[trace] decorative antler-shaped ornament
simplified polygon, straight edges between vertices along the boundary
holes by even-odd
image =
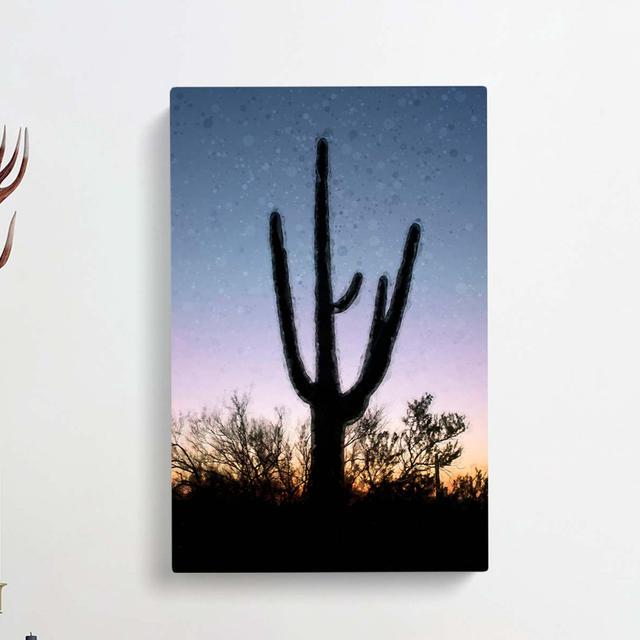
[[[274,285],[285,359],[291,383],[299,397],[311,407],[312,455],[309,488],[311,498],[318,503],[337,503],[344,494],[344,463],[343,452],[345,427],[362,416],[372,395],[382,381],[389,366],[393,349],[400,327],[408,298],[413,269],[419,246],[421,230],[417,223],[410,225],[390,304],[387,305],[388,278],[384,275],[379,278],[368,344],[360,374],[352,388],[342,393],[338,371],[335,332],[335,314],[346,311],[357,298],[363,279],[362,273],[356,272],[343,295],[336,301],[333,296],[331,273],[331,258],[328,189],[328,142],[322,137],[317,144],[315,200],[315,268],[316,274],[315,299],[316,379],[312,381],[306,370],[299,350],[281,216],[276,210],[270,216],[270,238]]]
[[[17,174],[11,183],[5,186],[2,185],[12,171],[18,158],[22,139],[22,129],[20,129],[15,147],[12,156],[4,167],[2,167],[2,161],[4,157],[6,142],[6,125],[3,129],[2,140],[0,144],[0,203],[10,196],[17,188],[23,179],[27,167],[29,155],[29,147],[28,130],[25,129],[23,150],[21,163]],[[3,250],[0,256],[0,268],[4,267],[10,256],[12,248],[16,216],[16,212],[13,213]]]
[[[0,203],[10,196],[18,187],[24,176],[28,164],[29,150],[28,132],[25,128],[24,144],[22,158],[17,174],[11,183],[5,186],[2,185],[12,171],[17,161],[22,139],[22,131],[20,128],[15,148],[11,157],[4,167],[2,167],[6,145],[6,125],[3,129],[2,139],[0,143]],[[12,248],[16,216],[16,211],[12,216],[3,249],[0,255],[0,269],[6,264],[10,256]],[[0,582],[0,613],[2,613],[2,590],[7,586],[5,582]]]

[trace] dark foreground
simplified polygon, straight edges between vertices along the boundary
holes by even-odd
[[[364,500],[331,512],[319,512],[302,502],[277,505],[248,499],[231,501],[173,497],[173,568],[175,572],[374,571],[485,571],[488,567],[488,527],[486,503],[456,501],[447,499],[414,501]]]

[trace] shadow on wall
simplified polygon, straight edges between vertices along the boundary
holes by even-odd
[[[170,373],[170,184],[169,115],[168,108],[149,124],[141,141],[143,151],[140,155],[145,163],[144,208],[140,213],[145,229],[145,244],[139,248],[139,254],[143,259],[143,291],[146,296],[145,307],[148,311],[146,342],[142,347],[142,357],[146,368],[145,373],[147,406],[143,425],[147,455],[140,463],[145,475],[143,482],[146,489],[145,512],[147,543],[147,555],[143,560],[151,585],[166,585],[171,576],[171,510],[170,465],[171,394]]]
[[[145,307],[148,311],[147,338],[141,353],[146,367],[147,399],[148,403],[143,427],[148,455],[141,461],[146,489],[146,512],[142,514],[146,521],[147,555],[142,560],[149,588],[184,596],[196,588],[201,596],[205,589],[212,594],[247,595],[247,589],[277,588],[282,592],[297,593],[301,585],[316,589],[373,590],[395,588],[406,588],[442,594],[443,590],[454,591],[466,583],[475,574],[462,572],[397,573],[221,574],[173,574],[171,567],[171,443],[170,322],[171,305],[170,294],[170,170],[169,113],[168,109],[150,123],[141,142],[145,166],[144,207],[140,213],[145,230],[145,244],[139,248],[144,285]]]

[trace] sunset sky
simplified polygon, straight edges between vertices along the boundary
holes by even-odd
[[[272,415],[275,406],[286,407],[292,426],[308,417],[308,409],[293,392],[285,367],[275,305],[268,238],[268,216],[274,208],[282,212],[300,343],[308,371],[314,375],[313,328],[313,218],[315,141],[320,135],[329,139],[334,291],[340,296],[356,270],[366,278],[356,304],[337,318],[340,369],[344,387],[354,382],[366,346],[378,276],[387,272],[393,286],[408,225],[419,220],[423,233],[409,300],[390,369],[371,403],[385,408],[392,425],[399,424],[407,402],[427,392],[435,396],[435,410],[466,413],[472,427],[462,440],[466,451],[456,467],[486,466],[487,430],[486,96],[484,87],[449,88],[173,89],[171,99],[172,270],[172,405],[175,413],[223,405],[233,391],[249,392],[255,414]]]

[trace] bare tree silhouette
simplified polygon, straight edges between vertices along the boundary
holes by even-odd
[[[250,417],[248,411],[248,397],[234,394],[226,410],[179,416],[173,421],[172,464],[175,491],[183,495],[205,490],[230,497],[247,496],[271,503],[295,502],[304,496],[309,486],[311,461],[310,433],[308,425],[302,424],[292,437],[284,422],[284,411],[278,410],[274,420]],[[368,409],[360,419],[346,428],[344,446],[345,474],[348,493],[353,500],[361,496],[394,496],[406,499],[423,499],[440,493],[438,472],[445,471],[463,452],[458,437],[469,427],[465,417],[455,413],[435,414],[431,412],[432,396],[426,394],[419,399],[408,403],[402,430],[389,430],[383,411],[379,408]],[[457,496],[475,497],[481,488],[468,479],[457,484]]]
[[[349,485],[356,489],[360,487],[371,493],[391,492],[409,497],[420,494],[440,496],[442,488],[440,477],[441,471],[448,474],[448,469],[460,456],[463,450],[458,438],[468,427],[468,422],[464,415],[453,413],[436,414],[431,411],[433,396],[425,393],[420,399],[409,402],[403,419],[404,429],[397,431],[387,430],[381,409],[368,410],[358,422],[347,428],[346,443],[346,475]]]
[[[399,445],[401,472],[399,481],[411,481],[418,473],[433,470],[436,494],[440,495],[442,488],[439,474],[462,455],[462,448],[457,438],[469,427],[465,416],[455,413],[434,414],[430,411],[434,396],[426,393],[420,398],[409,403],[403,421],[405,428],[402,432]]]
[[[386,430],[386,422],[382,409],[376,408],[367,410],[363,416],[356,422],[348,426],[345,433],[345,477],[348,488],[353,492],[362,491],[369,492],[392,483],[397,472],[398,448],[399,433]]]
[[[301,495],[306,485],[309,465],[309,441],[308,430],[301,428],[292,443],[285,433],[283,411],[277,409],[275,420],[251,418],[248,414],[248,396],[234,394],[226,410],[179,416],[172,424],[172,465],[174,480],[174,489],[184,494],[214,486],[231,495],[238,493],[273,502],[293,499]]]
[[[458,476],[453,479],[451,489],[449,493],[452,497],[460,501],[480,503],[486,505],[488,498],[488,477],[486,472],[476,468],[474,473]]]
[[[388,368],[407,302],[414,265],[418,250],[421,231],[417,223],[410,225],[391,301],[387,309],[388,279],[383,275],[379,279],[368,343],[361,372],[354,385],[348,391],[342,392],[339,378],[335,334],[335,314],[346,311],[357,298],[363,279],[362,273],[355,273],[345,292],[338,300],[333,299],[328,182],[329,165],[327,140],[321,137],[318,141],[316,160],[314,253],[316,277],[315,303],[316,380],[312,381],[306,370],[299,350],[281,216],[276,210],[270,216],[270,235],[274,286],[285,358],[292,385],[300,398],[310,406],[312,443],[309,491],[313,502],[327,505],[340,503],[344,496],[344,429],[363,415],[373,393],[381,383]]]

